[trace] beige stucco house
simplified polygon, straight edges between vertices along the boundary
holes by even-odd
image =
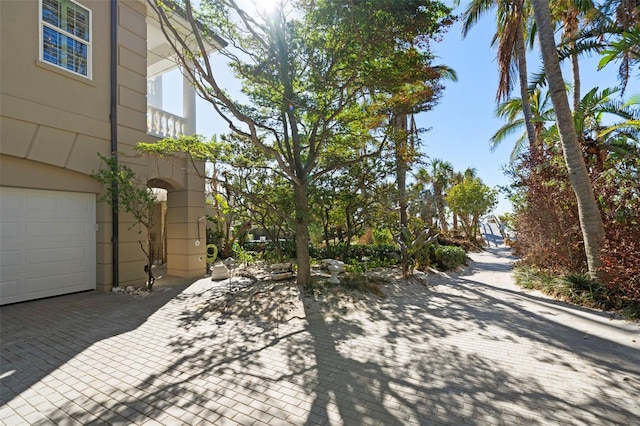
[[[90,175],[101,167],[97,152],[107,156],[116,148],[120,162],[128,164],[150,187],[166,189],[166,257],[168,275],[182,277],[198,276],[205,274],[204,180],[196,174],[191,163],[177,159],[162,160],[139,155],[133,148],[138,141],[151,142],[168,135],[189,134],[195,132],[195,96],[188,83],[183,86],[183,115],[179,116],[162,111],[159,76],[176,67],[169,48],[144,0],[1,0],[0,8],[0,305],[90,289],[109,292],[114,285],[143,284],[145,259],[139,245],[141,235],[126,214],[114,215],[110,206],[99,199],[104,189]],[[212,40],[212,49],[224,42]],[[119,227],[112,226],[115,218]]]

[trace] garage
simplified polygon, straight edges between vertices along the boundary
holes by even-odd
[[[96,286],[96,229],[95,194],[0,187],[0,305],[87,290],[93,290]]]

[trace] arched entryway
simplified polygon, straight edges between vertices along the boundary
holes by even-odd
[[[160,263],[166,266],[166,275],[177,277],[194,277],[206,274],[206,238],[205,205],[203,188],[199,190],[190,190],[185,188],[173,179],[155,178],[147,182],[148,187],[153,189],[158,201],[156,207],[156,224],[152,232],[152,248],[155,254],[156,264]]]

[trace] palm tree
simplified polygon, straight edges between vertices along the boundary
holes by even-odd
[[[531,147],[535,144],[535,138],[531,107],[528,94],[528,76],[526,56],[525,29],[529,20],[529,13],[526,12],[524,0],[472,0],[467,7],[463,14],[463,24],[462,33],[464,38],[481,16],[497,7],[497,29],[492,42],[492,46],[498,45],[499,84],[496,98],[498,102],[507,98],[511,92],[512,86],[511,76],[514,70],[518,71],[520,94],[528,140]]]
[[[430,177],[429,172],[424,167],[420,167],[414,175],[415,182],[412,187],[417,206],[417,212],[422,220],[428,228],[432,228],[434,225],[434,220],[437,216],[437,211],[434,194],[429,187]]]
[[[630,69],[637,65],[640,65],[640,24],[634,27],[621,33],[618,39],[611,42],[607,48],[602,51],[603,55],[598,68],[604,67],[613,60],[620,60],[621,64],[619,70],[619,75],[622,85],[622,90],[626,87],[630,74]]]
[[[602,6],[603,16],[610,17],[608,22],[612,22],[617,30],[610,33],[614,39],[604,51],[603,61],[599,64],[601,68],[614,59],[620,60],[619,74],[622,84],[623,92],[626,87],[630,74],[631,67],[640,63],[640,8],[636,2],[625,0],[606,0]]]
[[[583,135],[583,149],[589,162],[601,173],[604,169],[604,162],[612,154],[622,157],[628,157],[638,154],[637,142],[640,135],[640,111],[637,107],[640,103],[640,99],[633,98],[628,103],[624,104],[619,100],[611,99],[615,94],[619,92],[620,88],[599,90],[594,88],[584,96],[574,114],[574,120],[577,132]],[[606,113],[609,122],[612,116],[622,120],[618,122],[606,124],[602,121]],[[636,141],[633,146],[629,141]]]
[[[396,99],[396,107],[390,117],[391,132],[395,150],[396,177],[398,193],[398,204],[401,229],[408,227],[408,196],[406,184],[406,177],[411,165],[418,157],[417,147],[419,143],[419,132],[415,120],[415,114],[431,109],[434,87],[427,81],[414,84],[407,84],[402,87],[396,87],[392,94]],[[457,82],[457,75],[455,70],[445,65],[440,64],[424,67],[424,71],[435,81],[442,79]],[[401,232],[399,238],[404,238],[405,234]]]
[[[516,132],[521,131],[525,126],[524,118],[522,116],[522,102],[521,98],[512,98],[500,104],[499,104],[496,110],[496,116],[505,120],[506,124],[499,128],[490,139],[490,146],[491,150],[496,149],[503,141]],[[530,153],[534,154],[533,150],[542,145],[543,141],[543,134],[546,129],[544,122],[548,121],[552,121],[555,117],[549,93],[543,92],[537,86],[530,95],[530,102],[532,113],[532,120],[534,129],[535,143],[533,146],[529,146]],[[516,141],[510,156],[510,161],[513,163],[526,149],[527,134],[525,128],[524,132]]]
[[[577,200],[581,229],[583,237],[589,272],[592,279],[597,279],[601,265],[600,257],[605,235],[603,223],[580,146],[566,92],[555,41],[548,0],[532,0],[540,45],[545,70],[548,81],[562,147],[571,185]]]
[[[612,98],[620,89],[605,89],[600,92],[598,88],[594,88],[581,99],[573,113],[577,134],[581,135],[580,141],[583,151],[589,154],[599,153],[604,158],[611,151],[625,156],[627,152],[627,139],[637,139],[640,123],[637,105],[640,104],[640,96],[633,98],[625,104]],[[497,130],[491,138],[491,148],[494,149],[512,134],[522,130],[524,123],[522,117],[521,102],[519,98],[512,98],[500,104],[496,110],[496,115],[508,122]],[[533,113],[533,119],[537,143],[535,147],[542,146],[548,131],[555,132],[554,128],[547,128],[546,123],[556,122],[555,113],[552,106],[549,92],[543,92],[537,87],[531,95],[531,102]],[[523,133],[517,140],[512,151],[510,160],[513,164],[525,149],[526,134]],[[622,119],[622,121],[611,124],[603,124],[604,114]]]
[[[640,9],[634,1],[624,0],[605,0],[594,14],[589,26],[578,33],[575,37],[576,41],[574,49],[563,48],[563,57],[573,53],[595,52],[603,56],[599,64],[600,69],[614,61],[619,62],[619,78],[621,82],[622,93],[625,90],[633,68],[640,63]]]
[[[431,167],[430,171],[423,170],[418,172],[418,174],[423,182],[431,185],[437,212],[439,225],[443,232],[448,232],[448,227],[446,217],[444,195],[452,180],[453,176],[453,167],[451,163],[438,159],[434,159],[431,163]]]
[[[556,0],[550,3],[552,18],[562,26],[562,33],[561,38],[563,43],[569,50],[569,56],[571,63],[573,86],[573,100],[572,104],[574,112],[577,109],[581,99],[581,85],[579,65],[579,53],[575,50],[576,42],[576,37],[580,29],[581,20],[583,20],[595,11],[593,0]]]

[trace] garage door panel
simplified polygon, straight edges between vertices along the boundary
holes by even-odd
[[[80,238],[87,238],[87,230],[84,223],[70,222],[61,222],[53,220],[46,222],[32,222],[27,225],[27,234],[29,238],[34,239],[43,238],[41,239],[54,238],[57,240],[61,239],[74,241]]]
[[[30,265],[47,264],[63,262],[67,263],[72,262],[79,262],[82,266],[86,261],[86,249],[83,247],[68,247],[64,248],[34,249],[28,250],[28,264]]]
[[[0,268],[6,268],[18,266],[22,263],[20,262],[21,254],[20,250],[2,250],[0,253]]]
[[[53,217],[58,216],[56,213],[61,211],[61,202],[59,194],[35,194],[33,195],[27,195],[26,202],[27,210],[29,217],[43,217],[49,216]]]
[[[12,303],[17,301],[24,300],[20,297],[24,292],[24,287],[23,280],[16,279],[12,280],[4,280],[4,278],[0,284],[0,300],[2,300],[2,303]]]
[[[25,280],[28,294],[38,297],[45,297],[77,291],[81,291],[86,289],[84,283],[88,276],[83,272],[77,272],[73,273],[46,274],[42,276],[29,278]]]
[[[44,218],[56,220],[83,217],[87,217],[94,209],[95,201],[88,202],[86,198],[86,194],[65,193],[64,198],[56,194],[51,194],[43,196],[27,196],[25,201],[28,218]]]
[[[2,196],[2,214],[5,219],[23,218],[25,211],[25,199],[24,195],[18,194],[14,194],[10,193],[8,194],[3,191]]]
[[[5,240],[12,238],[17,238],[24,233],[24,224],[20,222],[4,222],[8,218],[4,217],[0,219],[4,221],[0,225],[0,239]],[[3,217],[4,215],[4,208],[2,211]]]
[[[94,210],[94,206],[90,205],[89,204],[86,199],[78,198],[67,198],[62,201],[61,209],[63,213],[68,217],[85,217],[90,214],[91,211]]]
[[[8,188],[0,188],[0,304],[11,303],[79,291],[95,289],[96,265],[95,198],[94,194],[88,194]]]
[[[3,268],[2,273],[2,277],[14,277],[20,275],[29,276],[32,271],[36,271],[57,270],[81,269],[94,262],[94,251],[87,248],[86,244],[80,244],[61,246],[50,243],[48,244],[40,244],[40,248],[21,247],[15,250],[3,250],[0,254],[0,264]]]
[[[37,279],[41,277],[51,277],[62,276],[66,274],[76,274],[81,272],[86,273],[86,262],[70,262],[63,265],[52,263],[42,263],[35,266],[29,267],[26,273],[24,271],[25,267],[21,265],[16,267],[15,266],[7,267],[2,274],[2,282],[18,280],[25,280],[25,282],[32,279]]]

